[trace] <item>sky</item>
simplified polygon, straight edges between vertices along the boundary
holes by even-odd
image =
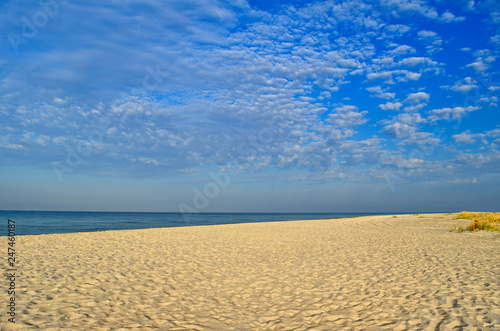
[[[499,211],[500,183],[500,57],[500,3],[494,0],[434,1],[414,0],[330,1],[198,0],[94,1],[64,0],[20,1],[0,1],[0,210],[57,210],[195,212],[382,212]]]

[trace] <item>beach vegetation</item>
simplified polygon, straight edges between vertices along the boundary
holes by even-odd
[[[455,232],[455,231],[459,233],[461,233],[465,232],[465,229],[461,225],[457,227],[458,226],[454,225],[450,228],[450,232]]]
[[[500,232],[500,213],[490,212],[473,212],[463,211],[457,215],[454,219],[464,219],[471,220],[471,224],[465,228],[471,232],[480,231],[496,231]],[[466,231],[460,231],[460,226],[457,232],[462,232]]]

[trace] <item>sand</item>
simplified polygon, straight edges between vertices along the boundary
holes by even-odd
[[[500,330],[500,238],[498,233],[449,233],[452,224],[467,225],[468,221],[452,219],[453,215],[445,214],[377,216],[328,220],[262,223],[48,235],[17,236],[17,250],[20,272],[16,280],[17,324],[6,323],[7,316],[2,314],[1,329],[100,330],[152,329],[167,330]],[[8,302],[7,294],[2,289],[3,302]]]

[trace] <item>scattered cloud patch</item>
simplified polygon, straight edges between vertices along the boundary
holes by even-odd
[[[450,87],[450,90],[452,90],[456,92],[467,93],[474,89],[478,87],[477,82],[470,77],[466,77],[463,81],[456,82],[454,86]]]
[[[418,32],[418,36],[420,39],[427,40],[434,40],[439,37],[438,36],[437,33],[432,31],[426,30],[422,30]]]
[[[471,68],[477,72],[483,72],[489,69],[490,67],[491,66],[485,63],[484,63],[482,59],[478,59],[478,60],[467,65],[466,66],[466,67]]]
[[[384,110],[390,110],[399,111],[403,104],[399,102],[388,102],[384,104],[379,104],[379,107]]]
[[[411,114],[403,113],[396,116],[390,120],[384,120],[380,122],[384,125],[382,132],[390,136],[394,139],[409,139],[413,134],[417,132],[418,125],[426,121],[417,113]]]
[[[396,95],[396,94],[391,92],[387,92],[380,86],[373,86],[375,87],[370,87],[365,90],[367,90],[372,93],[376,96],[383,99],[394,99]]]
[[[328,122],[337,127],[347,128],[351,128],[363,124],[368,120],[364,116],[369,112],[365,111],[359,112],[358,107],[350,105],[346,105],[335,108],[335,112],[329,115]]]
[[[414,67],[420,65],[434,66],[438,64],[437,62],[432,60],[428,57],[410,57],[401,60],[398,63],[399,66],[407,66]]]
[[[456,143],[461,143],[470,144],[474,143],[477,139],[478,138],[482,137],[484,135],[472,134],[471,135],[470,131],[467,131],[460,134],[453,135],[452,138]]]
[[[456,16],[450,12],[449,11],[445,11],[438,19],[437,18],[438,22],[446,23],[455,22],[460,22],[465,21],[465,17],[461,16]]]
[[[415,48],[408,45],[393,45],[396,47],[388,52],[390,54],[399,55],[412,54],[416,53],[416,52]]]
[[[407,98],[403,101],[406,103],[411,104],[415,104],[427,101],[429,100],[430,96],[428,93],[422,92],[416,92],[418,93],[413,93],[409,94]]]
[[[449,119],[457,120],[461,120],[464,116],[473,111],[480,109],[480,107],[474,106],[469,106],[467,107],[460,107],[448,108],[434,109],[429,112],[430,116],[428,118],[431,122],[435,122],[441,120],[451,120]]]

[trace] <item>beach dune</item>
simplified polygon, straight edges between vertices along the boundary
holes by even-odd
[[[2,314],[1,329],[105,330],[148,329],[171,330],[500,330],[500,239],[497,233],[453,233],[448,230],[453,225],[466,225],[469,221],[453,220],[451,214],[424,214],[422,215],[372,216],[341,219],[206,226],[29,236],[17,236],[17,247],[19,275],[16,280],[16,324],[8,323],[6,314]]]

